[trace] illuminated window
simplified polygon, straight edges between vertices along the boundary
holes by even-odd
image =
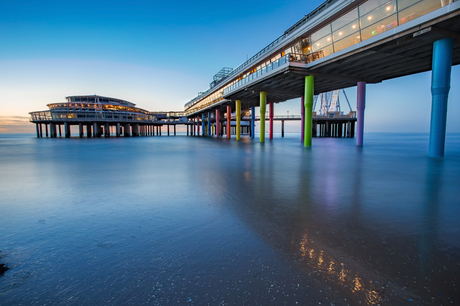
[[[449,4],[453,2],[448,0],[443,1],[437,0],[424,0],[420,1],[412,0],[398,0],[398,9],[400,10],[399,15],[399,23],[400,25],[419,17],[444,6],[443,4]]]
[[[376,23],[396,13],[396,1],[388,1],[384,3],[379,7],[377,7],[368,14],[364,15],[361,11],[361,5],[360,8],[360,20],[361,30]],[[376,0],[371,0],[362,5],[363,6],[370,2],[373,4],[384,2]],[[386,9],[389,7],[393,8],[389,10]]]

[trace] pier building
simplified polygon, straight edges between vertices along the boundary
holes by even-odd
[[[86,134],[87,137],[109,137],[111,134],[127,136],[146,136],[161,135],[161,127],[166,124],[168,136],[170,126],[174,126],[174,136],[176,133],[176,124],[192,125],[187,119],[184,112],[152,112],[136,107],[135,103],[119,99],[95,95],[84,95],[82,96],[70,96],[66,97],[66,102],[47,104],[49,110],[32,112],[30,121],[36,124],[36,129],[37,137],[49,136],[53,138],[62,135],[62,131],[61,127],[64,127],[64,133],[65,137],[70,137],[71,133],[71,126],[78,126],[79,136],[82,137]]]
[[[213,117],[230,119],[233,112],[237,117],[236,140],[240,139],[240,114],[250,110],[253,127],[255,119],[255,106],[260,108],[260,143],[265,141],[265,117],[268,102],[270,127],[272,125],[274,104],[301,97],[302,129],[302,143],[309,148],[315,130],[312,109],[314,95],[357,85],[356,146],[363,146],[364,116],[366,84],[432,70],[432,112],[429,155],[436,157],[443,156],[444,149],[447,103],[451,66],[460,63],[460,2],[455,0],[328,0],[300,20],[260,51],[235,69],[225,68],[215,75],[209,89],[203,92],[185,104],[185,111],[188,117],[205,122]]]

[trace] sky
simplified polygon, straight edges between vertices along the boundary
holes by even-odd
[[[146,110],[183,110],[185,103],[197,96],[198,92],[207,90],[214,74],[224,67],[237,67],[278,37],[287,29],[324,1],[274,1],[270,0],[240,1],[99,1],[30,1],[0,0],[0,133],[32,133],[36,130],[28,120],[30,111],[47,110],[46,104],[65,101],[65,96],[94,94],[127,100]],[[366,86],[365,132],[429,132],[431,106],[431,74],[428,72],[382,82]],[[452,67],[452,77],[447,124],[447,132],[460,132],[460,120],[455,119],[460,113],[460,88],[454,84],[460,84],[460,67]],[[300,114],[300,99],[275,104],[275,114]],[[356,87],[345,89],[351,104],[356,111]],[[349,111],[342,97],[342,110]]]

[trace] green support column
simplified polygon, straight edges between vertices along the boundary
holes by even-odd
[[[241,102],[240,100],[236,100],[236,140],[240,140],[241,122]]]
[[[314,84],[314,76],[305,76],[305,92],[304,97],[305,115],[304,138],[304,147],[311,147],[312,139],[312,108],[313,104]]]
[[[266,92],[262,91],[260,93],[260,142],[263,143],[265,142],[265,122],[266,104],[267,99],[266,96]]]

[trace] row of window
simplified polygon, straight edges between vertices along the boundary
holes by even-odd
[[[85,110],[83,109],[96,110],[106,110],[115,111],[134,112],[146,114],[151,114],[148,111],[138,108],[120,105],[107,104],[91,103],[54,103],[52,104],[47,104],[50,110],[66,109]]]
[[[223,99],[223,93],[245,84],[248,80],[253,79],[252,74],[256,77],[262,74],[267,67],[273,67],[273,63],[279,63],[280,59],[290,53],[289,59],[300,59],[300,61],[308,63],[329,55],[389,30],[399,25],[401,25],[435,10],[450,4],[459,0],[369,0],[307,37],[299,39],[280,53],[276,54],[270,59],[243,74],[219,90],[204,98],[195,102],[193,106],[186,111],[188,114],[204,108],[217,102]]]
[[[154,116],[134,114],[128,115],[120,115],[100,113],[85,114],[83,113],[59,113],[41,112],[36,113],[32,113],[31,116],[32,121],[44,121],[64,119],[81,119],[85,118],[92,119],[109,119],[128,120],[149,121],[153,121],[155,117]]]

